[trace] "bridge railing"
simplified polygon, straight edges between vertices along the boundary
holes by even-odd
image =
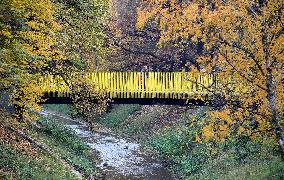
[[[206,96],[211,94],[216,82],[214,75],[203,75],[195,73],[185,72],[96,72],[84,74],[84,77],[94,83],[96,90],[103,92],[110,98],[161,98],[184,99],[196,96]],[[71,91],[70,89],[63,79],[59,76],[48,75],[41,79],[40,85],[48,95],[50,97],[68,97]]]

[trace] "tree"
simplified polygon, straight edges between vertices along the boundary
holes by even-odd
[[[141,28],[150,20],[154,20],[159,23],[159,26],[162,32],[159,43],[162,45],[173,40],[180,40],[176,43],[181,43],[189,39],[194,42],[202,42],[204,45],[204,51],[198,59],[198,63],[206,73],[218,73],[219,80],[218,85],[219,91],[225,95],[226,103],[221,112],[216,112],[212,114],[213,119],[203,130],[203,135],[207,140],[212,139],[224,139],[233,134],[246,135],[254,139],[259,137],[264,138],[264,136],[281,138],[282,134],[283,119],[279,118],[283,115],[283,101],[284,95],[283,91],[284,33],[284,2],[280,0],[261,1],[257,0],[231,1],[233,0],[223,1],[219,0],[205,1],[200,0],[188,1],[173,0],[157,1],[143,0],[144,6],[139,9],[137,27]]]
[[[56,20],[65,27],[59,31],[56,46],[64,53],[67,60],[69,64],[66,67],[64,71],[93,71],[104,68],[105,59],[108,49],[106,40],[106,36],[104,32],[104,25],[107,21],[109,12],[109,0],[80,0],[60,1],[55,1]]]
[[[182,49],[176,44],[174,40],[172,42],[168,42],[166,46],[158,48],[157,44],[160,38],[160,30],[157,22],[149,20],[143,28],[138,29],[135,27],[137,16],[137,8],[142,7],[142,5],[139,0],[124,0],[126,1],[113,0],[111,11],[112,16],[105,29],[110,47],[110,51],[108,54],[106,64],[109,69],[117,71],[122,69],[126,71],[140,71],[142,66],[145,65],[151,66],[151,69],[158,71],[177,71],[182,68],[189,69],[186,65],[196,64],[193,57],[196,55],[195,48],[195,44],[188,42],[181,44]]]
[[[60,25],[54,20],[54,14],[53,3],[49,0],[38,0],[36,4],[31,0],[4,0],[0,2],[0,51],[1,55],[0,60],[0,75],[1,79],[0,86],[0,91],[11,94],[12,102],[15,106],[20,112],[18,114],[25,116],[29,113],[29,108],[37,109],[40,107],[36,104],[40,100],[41,90],[36,84],[39,77],[45,73],[41,70],[47,67],[51,61],[61,61],[63,57],[61,52],[54,48],[55,42],[54,40],[56,32],[60,29]]]
[[[58,31],[57,36],[56,47],[64,53],[66,59],[59,69],[52,74],[64,81],[69,87],[75,116],[75,114],[80,116],[93,127],[96,120],[97,115],[106,110],[108,100],[102,93],[95,90],[95,85],[89,82],[89,81],[84,75],[87,73],[101,70],[105,70],[105,60],[109,50],[108,44],[104,28],[109,18],[109,0],[64,0],[66,1],[56,0],[54,3],[56,20],[65,27]]]

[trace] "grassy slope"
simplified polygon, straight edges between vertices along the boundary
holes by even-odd
[[[0,152],[1,150],[0,159],[0,179],[57,179],[76,179],[76,176],[70,172],[67,168],[48,155],[43,153],[39,153],[38,155],[41,159],[34,159],[24,154],[20,151],[11,146],[7,145],[2,142],[0,145]]]
[[[72,132],[56,121],[50,120],[52,119],[41,118],[39,122],[43,127],[40,131],[36,131],[31,135],[39,141],[53,148],[51,149],[69,164],[87,177],[94,175],[94,166],[96,162],[92,161],[97,159],[96,155],[93,152],[88,146],[81,141],[81,139]]]
[[[72,111],[72,106],[67,104],[45,104],[44,106],[43,104],[43,109],[56,112],[63,115],[71,115]]]
[[[270,145],[263,145],[243,139],[233,140],[229,142],[216,144],[210,143],[205,143],[195,144],[189,141],[187,137],[182,134],[184,133],[179,133],[182,127],[177,128],[170,128],[156,135],[148,142],[150,147],[151,147],[160,153],[162,157],[170,161],[173,169],[179,176],[185,179],[284,179],[284,162],[281,158],[279,152]]]
[[[97,158],[95,154],[75,135],[70,131],[59,124],[49,119],[41,118],[39,123],[42,127],[41,129],[29,128],[26,132],[38,142],[42,143],[47,147],[52,150],[52,155],[37,148],[31,145],[16,135],[9,138],[11,133],[8,129],[3,126],[0,129],[1,136],[0,137],[0,179],[79,179],[69,168],[72,167],[81,173],[85,177],[92,177],[96,176],[95,166],[94,165]],[[53,156],[55,155],[67,163],[69,167],[67,167],[60,161]],[[7,133],[7,137],[12,140],[6,140],[5,133]],[[0,118],[10,118],[6,116]],[[19,145],[18,141],[22,141]],[[26,145],[30,148],[25,148]],[[34,150],[34,153],[29,152]],[[31,154],[37,154],[35,155],[29,155]]]
[[[141,106],[139,105],[114,105],[110,113],[108,113],[104,116],[99,118],[99,123],[108,128],[111,128],[116,130],[120,130],[126,119],[132,114],[139,110],[140,110]]]
[[[190,110],[181,116],[177,116],[178,120],[174,119],[172,115],[165,113],[170,109],[157,107],[149,108],[142,110],[134,105],[118,105],[102,118],[100,123],[110,128],[119,133],[123,133],[135,138],[137,137],[151,149],[155,150],[160,154],[162,158],[167,160],[171,165],[171,169],[180,177],[184,179],[284,179],[284,162],[279,153],[272,145],[263,145],[243,139],[235,139],[225,143],[213,144],[205,143],[197,144],[191,141],[192,138],[191,129],[187,126],[193,115],[203,117],[199,113],[207,109]],[[173,123],[164,122],[168,117],[172,118]],[[161,125],[157,129],[157,123]],[[173,110],[172,114],[177,114]]]

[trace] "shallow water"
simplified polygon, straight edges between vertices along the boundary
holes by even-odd
[[[116,136],[105,133],[100,132],[90,131],[87,126],[69,118],[64,116],[57,116],[56,118],[65,124],[86,142],[90,147],[98,152],[101,160],[97,167],[103,170],[106,175],[106,179],[112,180],[123,179],[135,179],[158,180],[165,180],[172,179],[170,173],[165,169],[161,163],[151,157],[147,156],[141,152],[139,144],[135,143],[130,140],[121,138]],[[49,112],[43,112],[41,113],[50,116]]]

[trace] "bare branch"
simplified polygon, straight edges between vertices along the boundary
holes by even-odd
[[[221,43],[223,43],[231,47],[235,47],[242,51],[247,55],[252,58],[253,62],[254,61],[258,68],[261,72],[262,75],[265,76],[264,70],[262,68],[259,62],[259,61],[254,54],[247,49],[236,43],[235,45],[231,44],[227,41],[222,38],[221,39]]]
[[[238,71],[234,65],[229,61],[227,56],[227,52],[226,51],[225,58],[226,61],[238,74],[249,82],[253,84],[254,84],[254,81],[245,76],[242,72]],[[256,86],[263,90],[267,91],[268,90],[264,87],[259,85],[260,84],[255,84]]]

